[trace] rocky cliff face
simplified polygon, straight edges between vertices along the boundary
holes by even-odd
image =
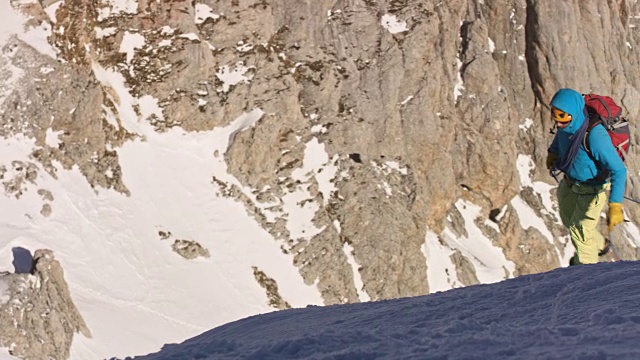
[[[259,108],[263,115],[251,128],[234,134],[223,156],[229,171],[250,193],[214,177],[212,184],[221,195],[237,198],[292,258],[307,283],[318,285],[326,304],[361,301],[363,294],[374,300],[429,293],[433,288],[429,274],[432,256],[444,257],[452,265],[432,275],[458,287],[485,281],[477,264],[492,266],[452,238],[486,238],[512,266],[493,269],[505,278],[553,269],[569,258],[568,238],[546,197],[533,184],[553,184],[544,169],[544,159],[551,137],[547,103],[559,87],[610,94],[620,102],[631,119],[639,118],[640,104],[636,1],[488,1],[336,0],[129,1],[127,6],[110,1],[63,0],[20,4],[35,25],[48,24],[54,57],[42,54],[15,37],[4,48],[14,66],[33,79],[4,96],[0,132],[3,137],[26,136],[37,140],[31,163],[9,164],[17,175],[3,179],[6,193],[16,197],[40,168],[56,177],[55,160],[67,169],[77,166],[92,186],[129,194],[120,166],[117,149],[128,141],[145,140],[136,126],[145,121],[161,133],[175,126],[194,133],[227,125],[243,114]],[[307,229],[300,231],[289,217],[288,206],[310,209],[311,215]],[[639,246],[626,233],[619,238],[618,250],[625,259],[637,259]],[[132,97],[124,100],[115,83],[106,80],[106,73],[119,75]],[[628,195],[639,198],[634,170],[630,172]],[[356,288],[349,255],[357,262],[362,288]],[[635,222],[639,217],[637,206],[628,205],[627,216]],[[42,214],[56,213],[43,195]],[[634,147],[628,167],[637,168],[638,158]],[[57,133],[59,142],[46,141],[49,132]],[[314,164],[305,154],[323,154]],[[465,222],[467,210],[475,213],[472,223]],[[529,213],[516,211],[522,204],[534,210]],[[134,104],[131,110],[123,107],[125,100]],[[529,225],[534,217],[543,228]]]
[[[9,348],[11,354],[21,359],[68,359],[70,346],[75,333],[81,333],[88,338],[92,336],[81,315],[75,307],[67,286],[60,263],[56,260],[50,250],[37,250],[33,257],[33,268],[30,273],[1,274],[0,279],[3,295],[0,302],[0,324],[3,324],[0,331],[0,346]]]

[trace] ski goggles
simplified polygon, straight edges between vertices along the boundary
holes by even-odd
[[[568,122],[572,121],[572,116],[569,114],[555,107],[551,107],[551,115],[554,121],[562,123],[568,123]]]

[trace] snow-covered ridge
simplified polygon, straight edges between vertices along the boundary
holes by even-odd
[[[473,356],[485,359],[520,358],[547,358],[582,359],[592,357],[631,359],[640,356],[635,336],[640,330],[639,311],[635,305],[640,299],[635,289],[640,285],[636,263],[620,263],[560,269],[541,274],[530,275],[496,284],[470,287],[432,295],[378,302],[289,310],[248,318],[213,329],[182,343],[169,345],[156,353],[138,357],[133,360],[166,360],[199,356],[204,360],[221,360],[255,356],[256,352],[265,358],[328,358],[337,357],[358,358],[362,356],[379,359],[466,358]],[[582,299],[580,307],[571,306],[577,299]]]
[[[0,32],[0,45],[5,44],[0,59],[0,109],[4,122],[0,139],[0,179],[6,192],[0,196],[1,228],[7,240],[0,248],[0,270],[13,271],[12,248],[52,249],[64,268],[74,300],[94,335],[92,339],[77,335],[71,353],[77,359],[143,354],[159,350],[163,344],[178,342],[224,323],[281,308],[376,300],[390,297],[440,292],[478,283],[495,283],[537,269],[525,259],[547,259],[551,266],[566,265],[573,249],[568,238],[562,235],[553,197],[553,186],[535,179],[538,172],[532,154],[523,154],[504,164],[505,181],[496,181],[495,187],[516,184],[508,198],[488,197],[465,184],[430,181],[443,173],[452,181],[477,180],[464,169],[447,169],[445,142],[436,141],[436,156],[422,155],[440,134],[434,123],[456,121],[456,106],[472,108],[469,102],[485,102],[482,94],[473,94],[473,78],[463,78],[463,57],[445,59],[453,78],[439,78],[447,104],[425,105],[437,92],[411,75],[429,69],[418,78],[436,78],[432,66],[410,56],[430,57],[429,50],[414,48],[414,32],[429,21],[408,9],[392,13],[331,8],[321,1],[313,4],[322,10],[316,18],[293,6],[287,21],[304,21],[304,26],[289,26],[271,17],[279,13],[268,5],[240,8],[224,3],[148,2],[105,0],[98,2],[98,14],[76,29],[66,1],[49,2],[35,15],[28,12],[8,20]],[[310,44],[328,35],[325,31],[351,27],[376,30],[373,36],[355,32],[324,45]],[[508,132],[530,137],[539,124],[513,110],[516,122]],[[471,153],[479,149],[459,143],[481,143],[476,130],[464,128],[452,142]],[[495,49],[500,40],[493,34],[479,46],[489,56],[506,56]],[[498,133],[505,112],[500,110],[489,118]],[[184,244],[193,245],[195,257],[179,253]],[[424,195],[434,193],[457,197],[450,201]],[[496,142],[501,155],[512,149]],[[625,225],[625,232],[640,233],[633,225]],[[11,36],[26,20],[31,25]],[[366,52],[372,49],[385,49],[384,54]],[[351,41],[369,39],[361,47]],[[499,85],[498,92],[514,91]],[[442,70],[435,54],[434,67]],[[366,1],[369,10],[378,3]]]

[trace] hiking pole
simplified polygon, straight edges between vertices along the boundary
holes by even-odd
[[[626,196],[622,196],[625,198],[624,199],[631,201],[635,203],[640,204],[640,201],[634,199]]]
[[[558,176],[560,172],[555,170],[557,169],[554,166],[553,168],[549,170],[549,174],[554,178],[557,184],[561,183],[560,182],[558,178]]]

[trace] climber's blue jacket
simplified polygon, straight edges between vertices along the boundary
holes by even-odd
[[[625,189],[627,169],[619,156],[605,128],[600,123],[588,132],[588,146],[591,152],[591,157],[583,145],[581,145],[574,160],[565,175],[574,181],[588,185],[599,185],[609,181],[609,176],[611,183],[610,202],[622,202]],[[569,89],[560,89],[552,100],[551,105],[571,115],[573,119],[566,128],[559,129],[548,150],[561,158],[569,149],[573,136],[586,120],[584,108],[585,104],[583,96],[575,90]]]

